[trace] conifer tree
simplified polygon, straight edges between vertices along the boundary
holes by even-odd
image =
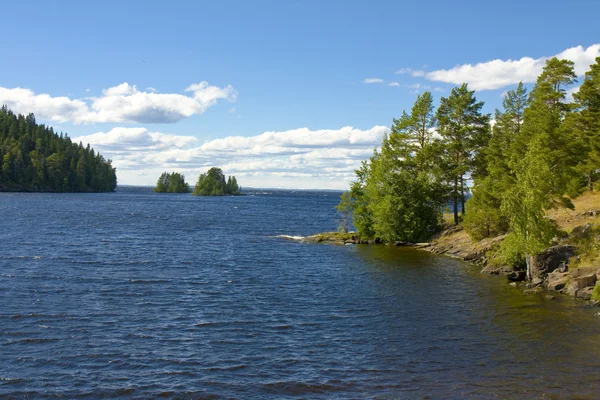
[[[467,83],[461,86],[453,88],[448,98],[442,97],[437,113],[439,128],[445,147],[445,162],[452,187],[453,199],[453,211],[455,224],[459,224],[458,205],[460,201],[463,217],[466,211],[465,206],[466,187],[464,183],[470,173],[473,177],[479,173],[483,173],[484,161],[480,150],[488,144],[490,128],[489,124],[490,116],[481,112],[484,103],[476,101],[474,91],[468,91]]]

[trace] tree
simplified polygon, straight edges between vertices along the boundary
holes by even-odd
[[[524,112],[528,104],[527,91],[521,82],[515,90],[509,90],[503,98],[503,111],[495,110],[495,124],[487,147],[482,150],[485,163],[483,172],[473,183],[472,197],[467,201],[466,205],[469,211],[463,220],[463,225],[468,233],[477,240],[505,233],[509,228],[509,219],[501,210],[502,200],[505,192],[515,184],[516,178],[515,172],[510,165],[510,155],[516,140],[519,136],[522,128]]]
[[[154,192],[165,193],[189,193],[190,191],[189,185],[185,182],[185,178],[183,174],[177,173],[176,172],[170,173],[164,172],[158,179],[156,187],[154,188]]]
[[[110,160],[106,161],[89,146],[85,148],[72,142],[66,134],[56,135],[53,129],[37,123],[32,113],[26,116],[13,114],[6,106],[1,106],[0,111],[0,191],[22,190],[33,191],[52,191],[56,192],[69,191],[79,192],[86,191],[114,191],[116,184],[116,171],[111,165]]]
[[[473,91],[468,90],[467,83],[461,86],[453,88],[448,98],[442,97],[437,114],[439,129],[445,145],[445,162],[448,167],[449,177],[452,185],[454,222],[459,224],[458,209],[458,204],[460,200],[463,217],[466,211],[465,206],[465,186],[464,182],[468,174],[475,176],[482,171],[484,162],[480,150],[486,146],[489,139],[490,128],[489,123],[490,118],[489,114],[481,114],[483,102],[477,102]]]
[[[593,192],[593,183],[597,179],[600,166],[600,57],[596,57],[595,64],[591,65],[590,71],[586,72],[584,80],[578,92],[573,95],[577,112],[568,115],[565,121],[565,126],[570,130],[580,147],[580,152],[581,156],[576,167],[579,174],[585,176],[588,190]]]
[[[345,191],[340,197],[340,203],[336,207],[337,212],[340,216],[340,221],[339,230],[345,233],[348,233],[353,206],[353,202],[352,195],[350,191]]]
[[[435,173],[433,153],[435,142],[432,138],[432,131],[435,125],[431,94],[427,92],[418,97],[409,114],[404,111],[399,119],[394,119],[389,135],[384,136],[380,152],[376,151],[369,161],[364,163],[356,172],[358,180],[352,183],[351,189],[354,224],[361,236],[378,239],[388,242],[398,241],[413,242],[425,240],[440,227],[442,206],[445,200],[443,186]]]
[[[193,194],[199,196],[212,196],[235,195],[239,195],[240,193],[236,178],[232,177],[227,181],[221,169],[216,167],[212,167],[205,173],[200,175],[194,189]]]

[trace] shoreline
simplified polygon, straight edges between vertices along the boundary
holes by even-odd
[[[349,245],[384,245],[400,247],[409,247],[439,255],[443,255],[458,259],[480,267],[480,273],[488,275],[505,275],[509,285],[520,288],[524,293],[545,294],[549,299],[559,294],[586,301],[593,306],[600,306],[600,301],[592,299],[595,286],[600,286],[600,265],[594,266],[573,266],[573,261],[578,260],[580,256],[576,253],[577,247],[563,240],[530,258],[532,280],[526,280],[526,269],[516,268],[490,263],[506,235],[502,235],[492,238],[487,238],[480,241],[472,241],[466,231],[460,226],[452,226],[435,235],[430,242],[418,243],[406,243],[402,242],[386,243],[375,240],[365,240],[355,233],[325,232],[307,236],[300,236],[278,235],[277,238],[312,244]]]

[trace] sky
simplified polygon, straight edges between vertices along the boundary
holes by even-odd
[[[162,171],[182,172],[192,186],[199,175],[215,165],[236,178],[242,187],[317,189],[345,189],[354,178],[354,170],[373,153],[391,124],[405,109],[409,111],[419,92],[432,91],[437,105],[441,96],[448,96],[452,87],[467,82],[488,114],[501,107],[502,95],[522,81],[530,87],[550,56],[573,59],[578,76],[582,76],[600,53],[600,34],[597,21],[600,5],[598,0],[577,1],[538,0],[493,2],[471,1],[339,1],[335,0],[219,1],[0,1],[3,19],[0,29],[0,103],[21,114],[34,113],[37,120],[92,147],[114,163],[119,184],[154,185]]]

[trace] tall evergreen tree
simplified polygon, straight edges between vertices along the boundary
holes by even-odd
[[[455,224],[459,223],[458,205],[460,201],[463,215],[465,214],[465,196],[466,192],[465,181],[469,176],[475,176],[479,173],[483,173],[484,161],[480,150],[487,145],[490,133],[490,115],[481,112],[484,103],[476,100],[474,92],[468,90],[467,83],[457,87],[453,88],[448,98],[442,97],[437,113],[437,117],[439,125],[439,130],[445,145],[445,162],[448,168],[449,178],[452,186],[453,200],[453,211]]]
[[[580,155],[576,168],[579,174],[585,177],[588,190],[593,192],[593,183],[598,178],[600,167],[600,57],[596,57],[595,64],[591,65],[590,71],[586,72],[584,80],[578,92],[574,93],[576,112],[568,115],[565,121],[565,129],[570,130],[573,138],[579,145]]]

